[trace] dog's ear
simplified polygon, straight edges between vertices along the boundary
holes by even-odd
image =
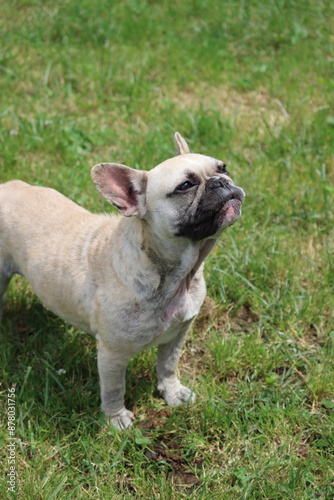
[[[98,190],[106,200],[120,210],[126,216],[138,215],[140,217],[144,217],[146,210],[145,196],[147,177],[147,172],[133,169],[124,165],[111,163],[101,163],[93,167],[91,171],[91,175],[95,185]]]
[[[189,146],[188,145],[184,138],[177,132],[176,132],[174,136],[176,145],[176,154],[178,155],[189,154],[190,152]]]

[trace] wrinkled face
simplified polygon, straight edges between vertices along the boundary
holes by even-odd
[[[155,231],[164,237],[183,237],[194,241],[198,241],[217,236],[228,226],[234,223],[241,216],[241,208],[245,195],[243,190],[235,185],[229,176],[223,162],[213,158],[197,154],[185,154],[168,160],[159,165],[150,171],[147,178],[146,201],[147,210],[145,218],[151,223]]]

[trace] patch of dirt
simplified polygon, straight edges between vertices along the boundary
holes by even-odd
[[[241,328],[249,329],[249,326],[259,321],[259,319],[258,315],[251,310],[251,305],[247,302],[239,309],[238,309],[234,317],[232,317],[232,318],[236,324],[237,323]]]
[[[239,126],[242,125],[243,130],[257,128],[260,134],[264,135],[267,125],[275,132],[280,132],[283,124],[289,120],[289,114],[280,100],[270,95],[268,91],[264,89],[240,92],[233,88],[229,88],[225,85],[214,88],[205,84],[199,85],[197,83],[196,87],[189,87],[182,91],[175,91],[174,98],[179,108],[199,107],[199,105],[209,108],[213,108],[220,111],[222,116],[231,117]]]
[[[185,90],[177,93],[175,98],[181,106],[193,106],[201,100],[203,104],[203,96],[205,100],[205,104],[209,105],[216,104],[227,114],[234,112],[237,107],[243,112],[248,112],[252,109],[258,109],[264,111],[268,108],[268,104],[270,100],[270,94],[264,90],[262,91],[250,91],[241,93],[232,88],[228,88],[224,86],[215,87],[203,85],[200,88],[197,83],[195,88],[189,87]],[[202,99],[198,99],[200,95]]]
[[[150,409],[150,413],[149,418],[144,420],[137,425],[138,428],[145,430],[153,430],[157,428],[161,428],[164,422],[171,416],[173,409],[170,407],[164,407],[158,410]],[[136,409],[133,410],[136,412]]]
[[[138,424],[137,427],[141,429],[142,433],[152,439],[151,430],[161,429],[151,445],[143,451],[148,459],[164,466],[168,465],[169,468],[168,477],[178,490],[186,489],[188,493],[202,484],[201,480],[190,470],[189,462],[182,456],[184,445],[182,436],[178,436],[163,428],[165,423],[170,417],[174,409],[169,407],[164,407],[160,409],[151,409],[148,418]],[[202,458],[198,456],[191,458],[191,466],[202,464]]]
[[[145,452],[146,457],[153,461],[164,464],[168,464],[171,470],[169,477],[170,479],[177,489],[186,489],[190,491],[201,485],[202,481],[194,474],[190,472],[186,462],[181,456],[180,450],[182,445],[175,445],[172,447],[168,447],[163,444],[157,444]]]
[[[246,332],[251,328],[253,324],[259,321],[258,315],[251,309],[251,305],[247,302],[240,307],[235,312],[232,306],[228,308],[219,306],[212,298],[206,297],[202,307],[196,320],[194,326],[195,335],[197,340],[204,340],[208,331],[213,327],[213,328],[226,334],[241,334]]]

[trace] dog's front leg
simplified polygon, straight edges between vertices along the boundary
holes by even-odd
[[[98,369],[100,378],[101,398],[101,408],[105,415],[107,420],[120,430],[130,427],[135,417],[132,412],[126,409],[124,405],[125,385],[125,378],[126,370],[130,357],[129,355],[112,350],[100,339],[98,339]]]
[[[177,375],[177,368],[181,353],[181,350],[187,333],[191,324],[191,321],[187,321],[184,325],[181,332],[170,342],[158,346],[157,370],[158,380],[158,389],[169,406],[176,406],[181,404],[194,402],[195,398],[195,394],[188,388],[182,385]]]

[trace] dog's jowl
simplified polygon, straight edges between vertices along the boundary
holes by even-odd
[[[129,427],[134,419],[133,413],[124,407],[125,373],[130,357],[142,350],[157,345],[157,366],[158,388],[168,405],[174,406],[195,400],[193,392],[181,384],[177,375],[177,367],[183,342],[193,320],[201,307],[206,292],[203,274],[203,261],[223,231],[239,218],[245,192],[233,183],[222,161],[199,154],[190,154],[186,141],[176,132],[177,156],[165,161],[149,171],[136,170],[120,164],[102,163],[92,168],[92,178],[98,190],[122,215],[92,214],[52,189],[32,186],[17,180],[0,185],[0,310],[3,305],[5,292],[11,277],[16,273],[23,274],[46,307],[70,323],[96,336],[98,340],[98,368],[100,377],[102,409],[107,419],[120,429]]]

